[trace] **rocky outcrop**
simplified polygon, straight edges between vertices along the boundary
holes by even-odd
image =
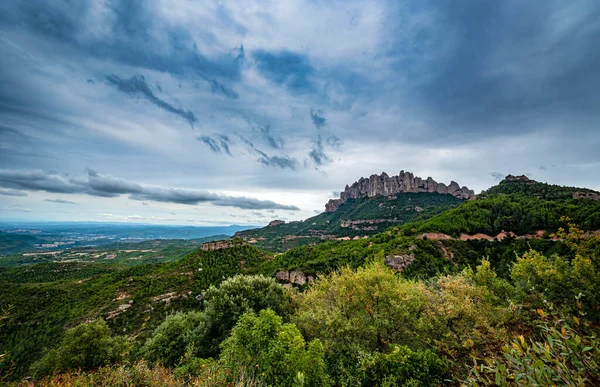
[[[411,264],[415,260],[415,256],[412,254],[407,254],[405,255],[390,255],[385,257],[384,260],[385,265],[396,272],[401,271]]]
[[[504,181],[513,182],[518,182],[532,184],[536,183],[536,181],[531,179],[524,175],[515,176],[510,174],[504,178]]]
[[[276,226],[281,224],[285,224],[286,222],[282,220],[275,220],[271,221],[268,225],[270,227]]]
[[[204,251],[210,251],[219,250],[232,247],[235,246],[241,245],[243,244],[238,241],[224,240],[220,240],[222,241],[207,242],[201,245],[200,249]]]
[[[415,177],[412,173],[402,171],[396,176],[389,176],[384,172],[380,175],[375,174],[367,178],[362,178],[354,183],[350,186],[346,186],[339,199],[332,199],[325,205],[325,212],[334,212],[349,199],[356,199],[366,197],[375,197],[379,196],[388,197],[401,193],[436,192],[442,194],[450,194],[461,199],[475,199],[475,192],[464,186],[460,187],[458,183],[452,181],[448,186],[443,183],[438,183],[430,177],[423,179],[419,177]]]
[[[302,271],[296,270],[291,271],[283,271],[277,272],[275,276],[278,281],[293,284],[300,285],[304,285],[313,281],[314,281],[314,277],[310,275],[305,275]]]
[[[600,200],[600,194],[593,192],[574,192],[572,196],[574,200],[575,199],[583,199]]]

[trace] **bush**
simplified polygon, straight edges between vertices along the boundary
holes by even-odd
[[[37,378],[54,372],[75,369],[88,370],[122,360],[129,349],[129,345],[124,337],[112,337],[105,320],[97,320],[88,324],[81,324],[67,331],[59,347],[48,351],[41,359],[32,365],[32,372]]]
[[[543,318],[539,326],[540,330],[539,334],[533,338],[527,340],[522,336],[517,337],[503,348],[502,353],[497,357],[488,357],[474,364],[470,374],[463,383],[469,386],[522,386],[526,385],[539,386],[600,386],[600,339],[598,330],[574,317],[562,318],[546,318],[545,314],[541,309],[537,311]]]
[[[222,282],[219,287],[211,286],[205,296],[206,302],[204,312],[179,313],[168,317],[154,331],[151,337],[147,340],[142,349],[142,357],[151,362],[171,366],[178,365],[188,350],[192,358],[205,358],[219,355],[219,345],[228,335],[241,316],[247,312],[257,312],[263,309],[269,308],[288,317],[291,304],[291,299],[288,290],[271,278],[260,275],[251,276],[237,275]]]
[[[435,354],[429,350],[423,351],[413,351],[405,346],[394,346],[390,353],[375,353],[363,356],[360,361],[360,367],[362,372],[360,384],[370,386],[427,386],[440,385],[443,381],[446,371],[446,367],[444,361]]]
[[[285,387],[297,385],[308,386],[328,386],[329,382],[325,370],[323,346],[319,340],[314,340],[307,345],[299,330],[291,323],[283,323],[281,317],[277,316],[274,311],[269,309],[261,311],[258,316],[251,312],[243,315],[231,332],[230,337],[225,340],[222,345],[223,351],[219,363],[234,374],[240,369],[255,370],[257,376],[268,385]]]

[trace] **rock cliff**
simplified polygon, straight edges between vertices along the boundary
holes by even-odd
[[[397,176],[389,176],[384,172],[380,175],[375,174],[367,178],[362,178],[354,183],[350,186],[346,186],[339,199],[332,199],[325,205],[325,212],[334,212],[349,199],[356,199],[365,197],[388,196],[392,196],[398,193],[403,193],[436,192],[442,194],[450,194],[458,198],[465,199],[475,199],[475,192],[464,186],[460,188],[459,184],[453,181],[448,185],[442,183],[438,183],[430,177],[423,179],[419,177],[415,177],[413,173],[401,171]]]

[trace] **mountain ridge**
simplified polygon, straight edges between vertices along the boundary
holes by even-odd
[[[413,173],[401,170],[399,174],[390,177],[386,172],[382,172],[381,175],[374,174],[367,178],[362,177],[349,186],[347,184],[345,188],[340,194],[340,199],[331,199],[325,206],[325,212],[335,212],[339,207],[350,199],[369,198],[380,196],[388,197],[401,193],[423,193],[427,192],[431,193],[448,194],[460,199],[475,199],[476,196],[474,191],[465,186],[460,187],[457,182],[451,181],[449,185],[437,182],[430,177],[423,179],[420,177],[415,177]]]

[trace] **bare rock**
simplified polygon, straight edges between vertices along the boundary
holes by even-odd
[[[396,272],[401,271],[413,262],[415,258],[413,254],[405,255],[389,255],[384,258],[384,264]]]

